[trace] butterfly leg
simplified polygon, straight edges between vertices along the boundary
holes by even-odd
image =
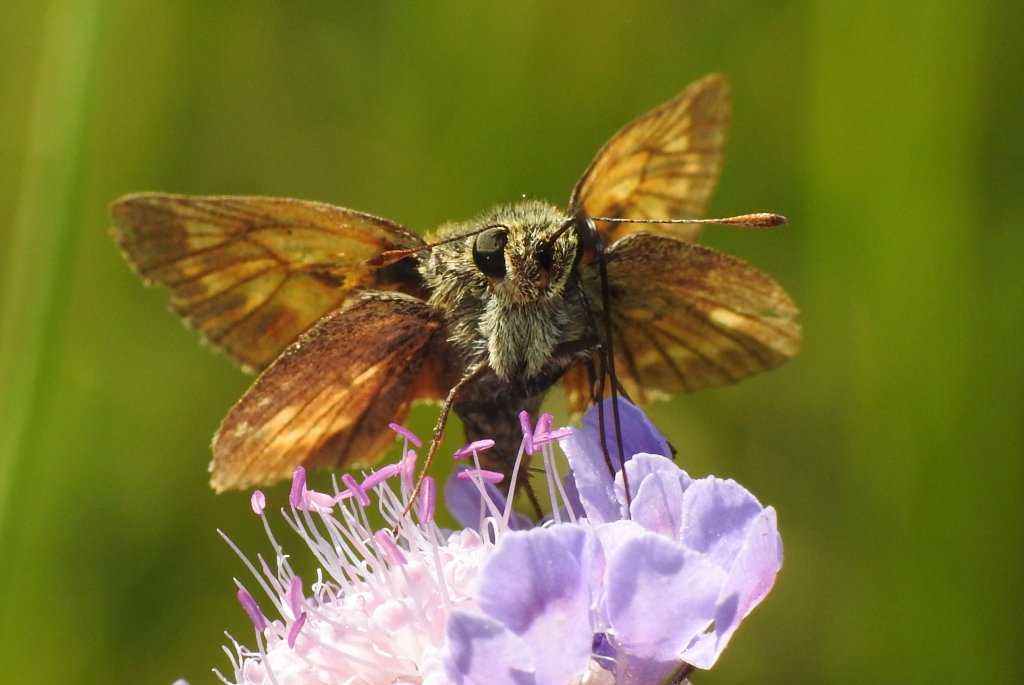
[[[411,496],[402,513],[400,519],[409,514],[419,495],[433,459],[442,441],[445,428],[450,411],[461,390],[478,376],[486,367],[486,363],[480,362],[469,368],[458,382],[450,389],[442,406],[423,465],[418,476]]]

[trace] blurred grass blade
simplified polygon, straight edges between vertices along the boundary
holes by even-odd
[[[25,160],[7,257],[2,274],[3,299],[0,306],[0,386],[4,395],[0,407],[0,541],[6,533],[7,510],[20,460],[26,457],[31,428],[44,412],[45,400],[55,379],[49,375],[59,343],[64,309],[62,292],[69,281],[77,234],[73,211],[79,204],[84,173],[82,159],[91,82],[95,68],[101,0],[67,0],[54,2],[49,6],[24,155]]]

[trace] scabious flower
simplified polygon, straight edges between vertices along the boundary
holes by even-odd
[[[433,523],[431,481],[415,519],[401,515],[411,493],[413,452],[400,463],[369,475],[361,484],[349,475],[334,495],[309,491],[299,471],[285,517],[317,557],[321,568],[307,595],[276,541],[274,567],[259,559],[251,568],[280,618],[270,620],[241,583],[238,596],[256,628],[256,649],[233,645],[234,683],[432,683],[533,685],[679,683],[694,669],[713,666],[740,622],[770,590],[783,558],[774,512],[733,481],[714,478],[692,479],[670,460],[668,445],[639,410],[625,402],[620,405],[625,467],[609,473],[594,410],[585,417],[583,430],[551,430],[550,416],[542,417],[534,430],[525,421],[522,453],[537,451],[545,463],[553,513],[535,525],[513,513],[490,473],[473,466],[457,470],[444,489],[447,506],[465,529],[445,533]],[[374,493],[389,528],[373,532],[363,510]],[[557,438],[572,467],[563,484],[556,478],[552,443]],[[477,442],[456,455],[473,456],[490,445]],[[254,499],[254,507],[262,517],[263,503]]]

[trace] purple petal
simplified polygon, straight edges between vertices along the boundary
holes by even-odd
[[[666,440],[641,410],[627,400],[619,398],[618,402],[623,451],[627,458],[638,453],[656,454],[671,458],[672,452]],[[614,426],[613,406],[610,398],[604,401],[604,419],[607,444],[614,460],[617,460],[617,444]],[[592,405],[587,411],[583,420],[583,430],[600,445],[599,418],[597,407]]]
[[[677,659],[665,661],[654,659],[646,659],[624,654],[618,656],[615,674],[615,685],[649,685],[653,683],[674,683],[679,681],[670,679],[685,665]],[[689,683],[685,680],[681,683]]]
[[[567,473],[563,478],[563,487],[566,497],[565,505],[576,517],[580,517],[584,516],[584,508],[581,502],[580,497],[575,478],[572,473]]]
[[[710,668],[724,649],[739,624],[767,594],[772,587],[782,563],[782,541],[777,529],[775,509],[769,507],[758,515],[748,528],[744,543],[735,558],[717,603],[714,630],[701,636],[696,643],[682,653],[681,657],[686,661],[702,669]]]
[[[727,570],[746,539],[747,529],[763,510],[759,502],[745,489],[734,481],[708,477],[696,481],[684,492],[682,504],[683,527],[680,541],[687,547],[705,555],[713,562]]]
[[[533,673],[533,657],[529,648],[523,640],[504,627],[500,622],[491,618],[454,609],[448,619],[446,653],[443,661],[450,680],[458,685],[532,685],[535,681]]]
[[[630,518],[649,531],[664,535],[673,540],[679,539],[683,519],[682,514],[683,494],[693,480],[669,459],[660,455],[638,454],[627,462],[626,467],[632,497]],[[616,480],[616,495],[623,506],[626,501],[621,473]]]
[[[641,482],[631,505],[631,519],[648,531],[659,534],[673,541],[677,540],[682,523],[681,508],[683,491],[677,478],[671,474],[652,474]]]
[[[715,616],[716,600],[726,580],[725,573],[696,553],[662,536],[645,531],[629,520],[603,527],[599,535],[607,560],[605,583],[604,614],[610,626],[613,644],[622,651],[643,659],[664,660],[677,659],[680,652],[709,627]]]
[[[576,511],[577,515],[584,514],[594,525],[619,520],[621,516],[620,506],[615,497],[613,476],[609,473],[599,446],[591,437],[573,428],[571,435],[560,441],[561,450],[566,454],[582,507],[582,511]]]
[[[589,583],[592,551],[587,529],[572,525],[556,525],[548,528],[512,533],[503,537],[481,571],[478,602],[482,612],[500,622],[525,641],[533,653],[537,683],[566,683],[587,669],[594,637],[590,614],[591,597]]]

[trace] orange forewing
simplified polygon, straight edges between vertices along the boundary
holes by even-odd
[[[387,250],[414,248],[424,244],[419,236],[385,219],[321,203],[277,198],[219,196],[203,197],[150,193],[125,196],[112,205],[113,235],[131,264],[146,280],[171,288],[171,307],[211,343],[248,368],[261,369],[323,315],[340,307],[358,288],[415,288],[414,284],[395,277],[394,270],[377,270],[364,265],[365,260]]]
[[[403,422],[414,399],[442,397],[462,371],[450,359],[446,330],[437,312],[420,300],[398,293],[369,292],[351,302],[347,307],[324,318],[304,334],[269,367],[229,413],[214,438],[211,483],[216,490],[243,488],[289,478],[298,465],[352,467],[373,463],[394,436],[388,428],[389,422]]]
[[[617,379],[634,401],[642,403],[660,395],[734,383],[751,375],[774,368],[797,353],[800,342],[798,310],[784,290],[775,281],[740,260],[708,248],[663,236],[636,232],[610,247],[607,256],[611,322]],[[586,367],[580,364],[563,377],[563,385],[574,411],[581,411],[593,400]],[[602,320],[600,286],[594,274],[586,285],[598,321]]]
[[[730,116],[729,82],[722,75],[712,74],[695,82],[676,98],[631,122],[613,136],[601,149],[574,189],[570,202],[570,214],[582,212],[591,217],[650,219],[700,218],[703,214],[720,172]],[[699,232],[700,224],[633,224],[596,221],[597,229],[607,245],[636,230],[661,233],[687,240],[695,240]]]

